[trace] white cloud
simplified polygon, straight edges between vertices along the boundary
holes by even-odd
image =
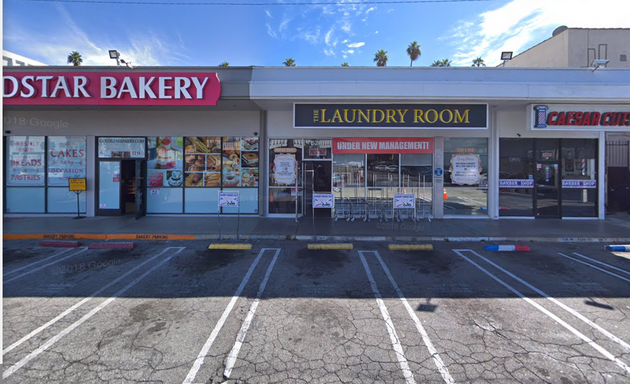
[[[281,32],[287,29],[288,25],[291,20],[292,19],[286,18],[285,17],[279,26],[278,30]]]
[[[269,10],[265,10],[266,16],[273,19],[273,17],[270,11]]]
[[[366,15],[373,11],[377,9],[376,7],[372,7],[368,9],[365,13],[365,15]]]
[[[497,9],[483,13],[473,20],[462,20],[451,32],[451,36],[445,39],[456,47],[454,65],[469,66],[474,58],[481,56],[489,66],[500,63],[500,52],[506,50],[517,54],[550,37],[552,30],[561,25],[578,28],[630,28],[630,0],[610,0],[594,3],[590,0],[557,0],[552,2],[545,0],[513,0]]]
[[[365,42],[356,42],[358,43],[353,43],[346,45],[350,48],[359,48],[365,45]]]
[[[334,50],[331,48],[329,49],[324,49],[324,54],[327,56],[335,56]]]
[[[275,39],[276,37],[277,39],[277,35],[273,30],[270,24],[266,23],[267,31],[268,35]]]
[[[111,66],[117,63],[108,57],[108,50],[114,48],[118,50],[125,61],[131,61],[134,66],[151,66],[174,65],[189,62],[189,57],[185,55],[184,41],[178,33],[177,40],[173,43],[151,31],[144,30],[140,33],[133,31],[129,32],[126,41],[113,41],[104,36],[91,37],[85,31],[81,29],[62,5],[57,5],[58,15],[50,15],[60,20],[58,21],[64,25],[55,36],[36,33],[31,29],[23,29],[19,27],[13,27],[11,32],[4,36],[5,41],[22,47],[20,53],[50,65],[67,65],[67,57],[70,52],[77,51],[82,55],[83,65],[96,66]]]

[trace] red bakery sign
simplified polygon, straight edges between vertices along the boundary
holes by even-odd
[[[434,152],[434,138],[333,138],[333,154],[401,154],[405,153],[409,154],[430,153]]]
[[[221,94],[221,85],[216,73],[164,72],[5,72],[3,76],[3,105],[77,105],[148,106],[215,106]]]

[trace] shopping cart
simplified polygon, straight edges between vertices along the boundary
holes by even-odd
[[[349,222],[352,218],[352,205],[351,201],[347,198],[341,198],[335,199],[334,214],[334,222],[338,221],[340,219],[344,219]]]
[[[351,201],[351,217],[350,221],[354,222],[356,218],[357,219],[363,219],[363,221],[367,221],[368,217],[367,215],[368,209],[368,204],[366,200],[362,198],[356,198]]]

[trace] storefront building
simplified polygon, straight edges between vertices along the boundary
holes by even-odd
[[[124,215],[242,215],[280,217],[323,216],[347,221],[438,218],[605,218],[605,132],[630,132],[630,70],[471,68],[170,68],[159,69],[85,68],[48,68],[23,70],[4,68],[4,216],[77,214],[77,195],[67,189],[69,178],[86,178],[88,191],[79,195],[79,211],[90,216]],[[239,191],[241,208],[217,207],[218,191]],[[335,208],[314,209],[313,194],[333,194]],[[413,208],[393,208],[396,195],[413,195]]]

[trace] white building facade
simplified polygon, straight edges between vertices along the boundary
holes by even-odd
[[[64,68],[51,67],[24,70],[4,69],[5,216],[71,214],[77,211],[77,195],[68,188],[69,178],[85,178],[88,189],[79,195],[79,210],[90,216],[132,214],[141,215],[231,215],[289,217],[314,215],[356,220],[429,217],[438,218],[604,218],[605,133],[630,131],[630,70],[475,68],[139,68]],[[240,208],[219,207],[217,201],[219,192],[240,192]],[[66,76],[66,86],[51,81],[43,98],[43,83],[22,79],[39,75]],[[314,209],[329,195],[336,207]],[[218,91],[215,101],[205,97]]]

